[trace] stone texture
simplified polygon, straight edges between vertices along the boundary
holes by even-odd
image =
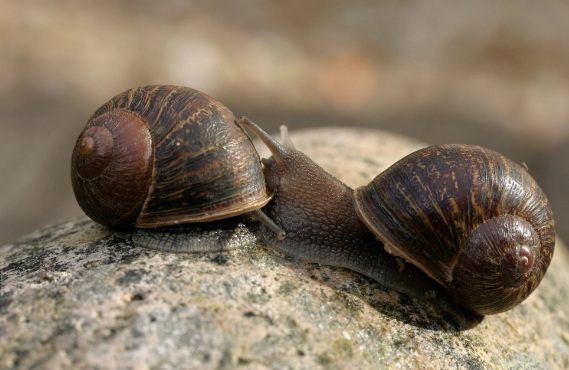
[[[509,312],[488,317],[474,329],[462,332],[455,331],[437,306],[386,290],[371,280],[343,269],[303,263],[279,254],[259,245],[220,254],[170,254],[133,247],[128,233],[112,232],[84,218],[66,221],[33,233],[0,248],[0,368],[195,369],[264,369],[463,368],[467,369],[498,368],[548,369],[569,367],[569,320],[566,303],[569,298],[569,255],[560,241],[549,271],[538,290],[520,306]],[[292,133],[294,143],[322,165],[352,186],[364,184],[377,172],[422,144],[383,132],[346,129],[321,129]]]

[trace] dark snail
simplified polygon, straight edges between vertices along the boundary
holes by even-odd
[[[279,240],[266,228],[262,229],[263,237],[268,244],[286,253],[308,261],[345,267],[371,277],[387,287],[413,296],[440,300],[452,312],[456,303],[474,317],[505,311],[523,301],[539,284],[551,260],[554,247],[554,224],[551,210],[543,193],[525,169],[491,150],[469,145],[443,145],[426,148],[404,158],[378,176],[367,186],[353,190],[326,172],[293,146],[284,128],[282,145],[278,143],[247,118],[240,118],[237,123],[252,130],[271,149],[272,157],[262,160],[268,188],[275,195],[263,210],[288,234],[285,240]]]
[[[447,287],[457,302],[481,314],[491,314],[508,310],[522,301],[535,289],[545,274],[553,253],[555,239],[552,213],[544,194],[524,168],[491,150],[471,145],[439,145],[420,150],[406,157],[376,177],[370,184],[355,190],[356,208],[361,219],[376,236],[386,244],[392,253],[416,265],[441,284]]]
[[[190,88],[171,86],[146,86],[129,90],[116,96],[95,112],[78,138],[72,156],[71,176],[73,188],[79,204],[88,216],[99,223],[112,227],[134,226],[140,229],[133,238],[137,244],[160,249],[184,251],[203,250],[206,243],[199,232],[197,244],[188,244],[188,235],[183,229],[162,227],[175,225],[224,219],[243,214],[251,214],[277,231],[281,239],[284,235],[260,210],[271,198],[267,192],[258,154],[248,137],[235,123],[233,114],[223,105],[202,92]],[[202,224],[212,249],[222,249],[217,239],[227,239],[233,245],[251,239],[238,221],[234,225],[235,233],[223,234]]]

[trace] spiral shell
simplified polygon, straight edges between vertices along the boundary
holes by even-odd
[[[71,179],[76,198],[86,214],[99,223],[114,227],[132,225],[145,228],[221,219],[259,209],[269,201],[259,157],[250,140],[234,122],[234,116],[226,107],[204,93],[190,88],[174,86],[146,86],[128,90],[116,96],[96,111],[77,140],[72,157]]]
[[[553,216],[544,193],[524,168],[491,150],[471,145],[439,145],[420,150],[404,158],[379,175],[368,185],[355,190],[356,206],[359,217],[385,246],[386,250],[415,265],[441,284],[447,287],[457,302],[481,314],[502,312],[521,302],[536,288],[546,272],[553,254],[555,238]]]

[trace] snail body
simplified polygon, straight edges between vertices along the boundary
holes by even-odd
[[[262,237],[277,249],[308,261],[345,267],[369,276],[385,286],[412,296],[440,300],[448,308],[456,304],[472,317],[505,311],[523,301],[539,284],[550,262],[554,247],[554,226],[551,210],[543,193],[525,169],[494,152],[477,146],[459,145],[434,146],[421,150],[402,159],[364,187],[353,190],[325,171],[290,144],[290,139],[284,137],[282,146],[247,118],[241,118],[238,123],[254,132],[269,148],[273,155],[263,160],[267,187],[275,195],[263,210],[288,234],[286,240],[278,240],[265,229]]]
[[[114,97],[95,112],[78,138],[72,155],[71,178],[74,192],[80,206],[89,217],[103,225],[118,228],[133,226],[140,229],[171,227],[176,225],[225,219],[244,214],[252,214],[270,223],[259,210],[271,199],[267,191],[258,154],[248,137],[234,122],[234,117],[230,110],[214,99],[200,91],[185,87],[156,85],[130,89]],[[161,248],[160,243],[154,240],[155,246]],[[179,246],[170,249],[178,250]]]

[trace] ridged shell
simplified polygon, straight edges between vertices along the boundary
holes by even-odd
[[[555,239],[553,217],[545,195],[525,169],[494,151],[471,145],[437,145],[417,151],[404,158],[379,175],[368,186],[355,189],[356,205],[360,217],[385,245],[389,251],[416,265],[440,283],[448,287],[452,284],[455,267],[463,248],[471,233],[486,221],[501,215],[514,215],[529,222],[539,237],[539,255],[535,256],[534,267],[530,273],[533,282],[526,296],[535,288],[545,273],[552,257]],[[501,261],[495,261],[496,266],[500,266]]]
[[[173,86],[146,86],[128,90],[116,96],[96,111],[78,139],[73,155],[71,176],[76,198],[86,214],[98,222],[110,226],[134,225],[138,227],[156,227],[182,223],[208,221],[238,215],[260,208],[271,199],[267,194],[259,157],[250,140],[234,122],[234,116],[226,107],[202,92],[190,88]]]

